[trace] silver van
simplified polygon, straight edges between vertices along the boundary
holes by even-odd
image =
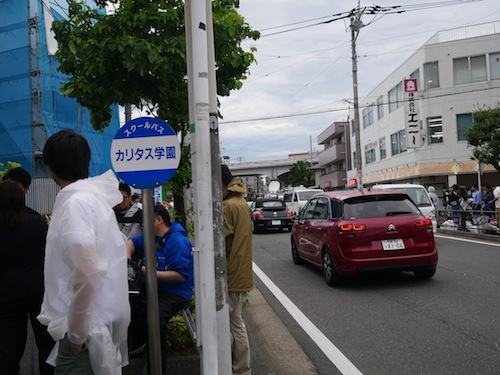
[[[418,207],[424,216],[432,220],[433,227],[433,231],[436,232],[437,228],[436,209],[427,191],[423,185],[415,184],[378,184],[371,187],[371,189],[375,190],[380,189],[392,189],[402,191],[409,195],[409,196]]]

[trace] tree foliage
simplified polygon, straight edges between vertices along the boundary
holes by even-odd
[[[473,126],[466,131],[465,134],[466,139],[470,145],[474,147],[472,154],[475,159],[482,163],[491,165],[500,173],[500,106],[496,108],[480,110],[473,113]]]
[[[81,0],[69,2],[68,19],[55,21],[52,26],[60,48],[56,55],[60,65],[59,70],[69,76],[60,91],[63,95],[72,97],[89,109],[91,122],[94,129],[101,131],[108,126],[112,115],[110,105],[117,103],[121,105],[130,104],[166,121],[181,137],[182,155],[179,168],[171,182],[176,198],[184,193],[182,189],[191,182],[190,151],[184,140],[189,128],[187,74],[184,9],[184,0],[96,0],[99,9],[91,9]],[[240,46],[244,39],[259,39],[260,33],[252,29],[238,13],[239,0],[213,0],[212,5],[214,31],[218,95],[228,96],[231,90],[242,88],[242,81],[247,78],[249,66],[255,61],[253,47],[247,52]],[[114,4],[118,7],[113,14],[106,15],[103,11],[104,6]],[[182,200],[175,199],[176,209],[181,209]]]
[[[16,162],[9,161],[8,160],[6,168],[5,165],[2,163],[0,163],[0,180],[9,170],[14,169],[21,166],[22,165]]]
[[[314,172],[311,168],[311,163],[304,161],[297,161],[292,165],[290,169],[289,182],[294,186],[298,186],[302,185],[307,187],[315,184]]]
[[[188,108],[186,50],[183,0],[121,0],[115,14],[106,15],[99,9],[93,10],[81,1],[69,2],[68,19],[54,21],[53,27],[59,46],[57,57],[60,64],[60,71],[71,76],[61,89],[61,94],[73,97],[90,111],[92,126],[99,131],[108,126],[111,118],[110,104],[117,103],[121,105],[131,104],[141,108],[145,107],[167,122],[178,131],[187,131]],[[240,88],[247,75],[250,64],[254,62],[253,49],[247,53],[241,47],[242,40],[249,38],[258,39],[259,33],[253,30],[237,12],[239,0],[217,0],[213,3],[213,9],[218,95],[227,96],[231,90]],[[95,1],[101,6],[119,1]]]

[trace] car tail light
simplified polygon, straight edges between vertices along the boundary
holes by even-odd
[[[292,217],[295,216],[293,212],[292,211],[288,211],[287,214],[288,217]]]
[[[346,232],[351,232],[349,233],[356,232],[361,232],[365,231],[365,225],[363,224],[339,223],[338,228],[339,233]]]
[[[416,222],[416,226],[419,227],[432,227],[432,223],[431,219],[427,218],[423,219]]]
[[[264,218],[264,215],[260,212],[256,211],[255,213],[254,211],[254,217],[255,219],[259,219]]]

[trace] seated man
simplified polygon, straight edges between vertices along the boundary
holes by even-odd
[[[167,350],[167,323],[180,309],[187,308],[191,300],[194,286],[194,275],[193,270],[192,247],[184,229],[179,223],[170,221],[170,217],[166,209],[161,205],[155,205],[154,210],[154,228],[157,263],[156,273],[158,282],[159,314],[160,322],[162,369],[163,374],[166,374]],[[144,235],[139,235],[128,241],[127,249],[130,260],[136,252],[144,253]],[[145,342],[147,333],[146,316],[146,309],[147,305],[144,298],[142,306],[141,331],[143,342]],[[140,272],[146,275],[146,267],[142,261]]]
[[[123,201],[114,207],[115,214],[118,222],[119,227],[122,233],[129,239],[142,233],[142,224],[143,220],[142,211],[139,206],[132,203],[131,198],[131,188],[126,184],[122,182],[119,185],[119,189],[123,197]]]

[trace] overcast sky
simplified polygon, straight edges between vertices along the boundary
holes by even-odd
[[[312,150],[318,150],[316,137],[334,121],[346,121],[348,113],[348,103],[353,99],[352,76],[351,44],[349,18],[280,34],[268,35],[280,31],[333,19],[335,14],[346,12],[357,6],[358,0],[335,1],[331,0],[240,0],[240,13],[254,29],[261,31],[261,40],[244,42],[243,47],[248,50],[252,44],[258,49],[255,55],[258,62],[250,67],[250,76],[244,83],[242,89],[232,92],[230,97],[220,98],[222,119],[220,125],[221,154],[230,157],[230,162],[279,159],[286,159],[290,153],[309,152],[312,138]],[[382,7],[399,6],[403,9],[428,8],[420,10],[382,16],[364,15],[362,20],[366,27],[361,28],[357,42],[359,93],[360,100],[438,31],[468,25],[500,20],[500,0],[485,0],[472,2],[447,0],[399,1],[380,0],[376,2],[361,1],[361,6],[377,5]],[[281,28],[276,27],[290,24],[294,25]],[[440,4],[448,4],[443,7],[434,7]]]

